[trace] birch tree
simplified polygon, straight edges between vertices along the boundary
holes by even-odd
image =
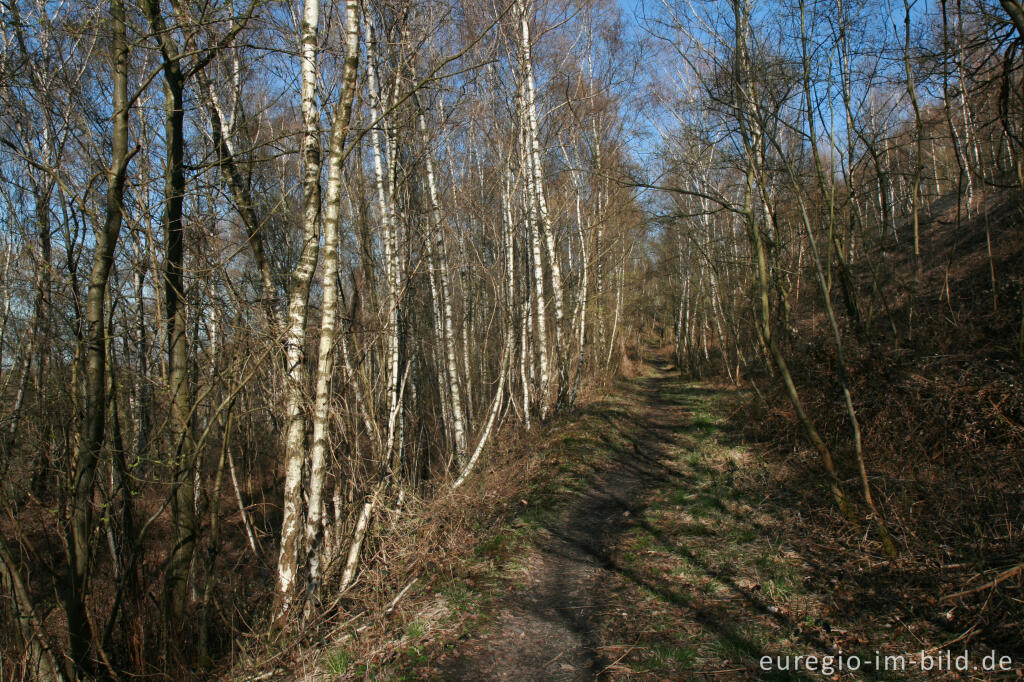
[[[278,561],[275,612],[280,621],[293,604],[300,565],[300,549],[304,545],[302,484],[303,468],[308,456],[305,437],[306,421],[303,408],[304,354],[309,291],[319,253],[321,204],[320,176],[319,110],[316,100],[316,87],[319,9],[318,0],[307,0],[304,5],[301,39],[301,103],[304,125],[303,140],[304,200],[302,248],[299,262],[290,284],[286,338],[286,410],[284,512],[282,523],[280,556]],[[359,53],[359,7],[354,0],[345,4],[345,59],[341,79],[342,88],[333,112],[328,151],[328,206],[324,218],[325,229],[329,234],[332,278],[336,278],[337,236],[341,186],[341,167],[350,148],[346,146],[356,88]],[[327,411],[326,381],[330,371],[329,362],[317,370],[317,402],[314,407],[314,439],[319,422],[321,439],[314,442],[314,458],[309,460],[312,485],[319,487],[316,499],[311,496],[309,504],[317,503],[313,513],[319,525],[322,501],[324,443],[322,437]],[[320,352],[329,355],[334,331],[337,297],[332,289],[329,300],[325,290],[324,312],[330,338]],[[328,305],[336,308],[328,313]]]

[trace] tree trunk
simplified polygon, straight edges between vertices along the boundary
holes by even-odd
[[[86,671],[91,667],[88,660],[91,636],[85,601],[91,566],[91,538],[93,530],[93,498],[96,467],[104,439],[106,399],[105,392],[105,297],[115,249],[121,226],[126,171],[130,158],[128,147],[129,102],[128,97],[128,51],[124,0],[110,0],[112,75],[113,83],[111,164],[107,174],[108,180],[104,224],[95,231],[95,246],[86,302],[84,323],[85,403],[73,473],[68,545],[70,568],[65,606],[72,663],[78,670]]]
[[[518,0],[520,16],[520,64],[523,82],[523,118],[526,158],[527,187],[533,211],[533,221],[543,238],[551,276],[555,318],[555,363],[559,373],[559,385],[558,390],[560,398],[567,386],[566,371],[564,364],[562,335],[564,315],[560,260],[557,251],[550,222],[544,190],[543,170],[540,153],[535,88],[533,72],[529,22],[531,6],[529,0]],[[548,408],[547,391],[551,376],[542,370],[541,410],[543,419]],[[535,268],[540,264],[538,258]]]
[[[323,300],[313,412],[313,441],[309,456],[309,481],[305,535],[310,589],[309,593],[315,593],[319,586],[323,542],[322,523],[324,505],[323,494],[325,484],[331,381],[333,374],[333,351],[338,313],[339,226],[342,183],[342,166],[346,159],[345,145],[348,134],[356,82],[356,73],[359,44],[359,28],[358,5],[356,0],[346,2],[346,59],[341,97],[337,105],[328,150],[328,178],[324,227],[324,256],[322,282]]]
[[[426,150],[425,168],[432,226],[435,233],[435,243],[432,256],[436,269],[440,312],[442,316],[441,325],[443,344],[441,351],[449,384],[451,403],[450,407],[455,447],[455,456],[459,471],[467,464],[467,441],[464,410],[462,401],[456,349],[456,338],[454,330],[451,299],[452,289],[449,274],[444,236],[445,232],[442,224],[434,173],[424,116],[421,111],[418,116],[419,131]]]
[[[180,622],[187,600],[188,575],[196,540],[197,527],[193,504],[195,488],[192,475],[193,453],[187,338],[187,312],[184,296],[184,257],[183,204],[185,189],[184,162],[184,77],[181,70],[179,54],[162,17],[158,0],[147,0],[144,8],[152,31],[158,40],[163,61],[165,104],[165,171],[163,228],[165,236],[164,292],[167,338],[167,369],[170,415],[168,427],[174,473],[171,504],[175,543],[168,562],[162,611],[168,622]]]

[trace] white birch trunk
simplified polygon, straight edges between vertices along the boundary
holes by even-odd
[[[302,37],[302,106],[305,128],[303,147],[307,154],[303,252],[294,278],[289,304],[289,327],[286,335],[287,389],[286,481],[278,573],[276,618],[284,617],[293,602],[301,548],[306,544],[312,554],[319,554],[323,484],[332,350],[337,312],[337,225],[340,209],[341,169],[355,91],[359,49],[358,0],[346,0],[346,57],[342,77],[342,90],[334,112],[329,150],[329,175],[326,217],[324,307],[317,377],[317,393],[314,406],[314,444],[310,455],[310,485],[306,529],[313,537],[303,537],[302,516],[302,472],[305,455],[305,419],[301,404],[305,335],[309,287],[316,264],[319,238],[317,224],[320,211],[318,118],[314,100],[318,11],[317,0],[306,0]],[[319,567],[310,564],[311,572]]]
[[[499,371],[498,385],[491,403],[487,419],[484,427],[472,454],[466,463],[457,479],[453,485],[453,489],[462,485],[473,470],[489,438],[497,416],[500,410],[504,393],[508,361],[511,349],[512,331],[510,326],[506,332],[502,353],[501,365]]]
[[[466,465],[467,441],[458,369],[452,307],[450,297],[452,291],[448,269],[444,237],[432,160],[429,151],[425,120],[421,112],[418,118],[419,129],[425,146],[428,150],[425,157],[426,175],[431,211],[431,219],[436,238],[433,258],[436,267],[442,319],[444,344],[443,349],[444,362],[450,386],[452,427],[454,436],[456,461],[460,469]]]
[[[560,378],[559,393],[565,390],[565,368],[560,359],[563,354],[562,330],[564,325],[563,299],[560,260],[556,249],[545,197],[543,171],[540,152],[534,76],[532,66],[532,48],[530,40],[529,18],[530,10],[529,0],[519,0],[520,20],[520,57],[523,81],[523,120],[526,146],[528,190],[535,214],[534,218],[545,245],[551,276],[555,318],[555,361],[558,366]],[[547,409],[547,383],[542,380],[542,419]]]
[[[616,287],[616,300],[613,321],[605,364],[606,368],[610,367],[620,315],[622,298],[623,272],[625,267],[624,262],[619,266]]]
[[[534,200],[535,194],[533,173],[529,168],[526,128],[525,122],[521,130],[522,149],[521,153],[522,165],[525,171],[527,192],[524,202],[526,209],[528,236],[530,248],[530,263],[534,288],[530,319],[539,358],[539,380],[538,399],[540,406],[542,421],[546,416],[549,404],[548,395],[550,380],[549,358],[547,340],[547,330],[546,309],[544,299],[544,274],[540,240],[538,232],[537,204]],[[522,116],[525,120],[525,113],[521,112]]]
[[[585,359],[586,321],[588,290],[588,258],[583,224],[582,199],[583,186],[578,172],[574,170],[571,174],[576,192],[575,206],[577,233],[580,248],[579,257],[581,282],[576,305],[576,325],[578,349],[577,365],[572,384],[567,397],[567,405],[571,406],[574,402],[578,389]],[[568,152],[563,145],[562,149],[568,165],[572,166]]]
[[[400,359],[399,316],[398,302],[400,279],[395,213],[392,194],[386,191],[385,170],[381,152],[380,117],[381,97],[376,68],[376,43],[371,22],[367,22],[367,72],[370,95],[370,116],[373,126],[371,133],[371,143],[377,201],[384,233],[383,238],[387,292],[385,304],[387,319],[386,364],[386,375],[388,414],[388,429],[385,449],[381,462],[391,463],[396,436],[396,417],[400,409],[398,394]]]
[[[360,511],[346,558],[346,562],[338,589],[342,594],[353,584],[355,578],[362,546],[368,531],[373,512],[377,504],[383,485],[377,484],[370,496],[365,501]]]
[[[531,409],[531,399],[528,367],[530,363],[532,353],[529,342],[530,306],[530,293],[528,284],[522,283],[522,302],[519,307],[520,335],[520,380],[522,391],[522,407],[524,426],[529,431],[531,427],[530,413]],[[510,260],[514,254],[514,239],[512,235],[513,219],[511,200],[512,194],[511,169],[506,174],[506,190],[503,198],[504,202],[505,219],[509,230],[509,246]],[[510,301],[510,306],[514,304],[514,290],[513,297]],[[510,262],[514,268],[514,260]]]
[[[328,153],[328,179],[324,220],[324,253],[322,279],[322,310],[313,412],[313,440],[309,455],[309,480],[305,534],[310,590],[314,591],[319,584],[322,547],[323,490],[325,481],[331,380],[333,375],[333,352],[338,316],[338,294],[339,228],[344,147],[347,135],[348,117],[338,110],[335,116]],[[356,54],[358,49],[357,2],[351,1],[346,4],[346,52],[350,55]],[[354,68],[349,74],[347,68],[345,77],[355,78]],[[343,100],[338,107],[349,106]]]
[[[304,174],[304,200],[302,252],[290,284],[287,327],[285,333],[286,376],[285,381],[285,477],[280,551],[278,563],[274,615],[278,620],[285,615],[291,605],[298,566],[298,557],[301,544],[302,490],[302,470],[305,453],[305,434],[306,422],[303,407],[304,353],[310,282],[318,260],[320,203],[320,150],[318,109],[316,99],[317,44],[319,15],[319,0],[304,0],[300,49],[301,71],[301,106],[304,128],[302,143]]]

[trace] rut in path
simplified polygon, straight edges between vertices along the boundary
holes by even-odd
[[[669,367],[662,367],[652,376],[637,383],[636,434],[604,470],[596,474],[585,491],[578,494],[554,521],[548,524],[522,588],[497,599],[497,620],[486,635],[463,642],[450,656],[442,676],[447,679],[552,680],[593,679],[602,677],[615,658],[599,649],[596,624],[617,617],[616,604],[601,594],[601,586],[613,578],[610,551],[615,541],[643,511],[649,492],[678,474],[663,463],[675,445],[673,436],[687,424],[686,410],[679,404],[661,401],[660,385],[670,377]]]

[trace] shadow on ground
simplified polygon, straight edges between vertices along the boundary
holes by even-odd
[[[689,522],[690,535],[681,544],[677,527],[662,528],[660,501],[677,499],[695,520],[712,511],[728,516],[730,506],[717,497],[722,490],[706,490],[715,472],[698,453],[711,438],[720,449],[738,443],[738,435],[725,433],[708,406],[721,398],[721,391],[683,383],[669,365],[661,365],[642,378],[621,383],[614,394],[581,410],[552,446],[563,460],[561,480],[549,487],[543,508],[524,514],[536,531],[520,557],[522,571],[502,582],[504,591],[491,606],[493,619],[485,634],[471,635],[443,657],[436,675],[446,679],[596,679],[635,675],[657,677],[704,667],[727,673],[779,677],[756,669],[760,657],[775,652],[749,622],[766,620],[785,630],[797,630],[789,618],[699,550],[715,540],[701,523]],[[712,599],[679,577],[680,570],[648,570],[637,551],[648,552],[655,547],[688,572],[698,572],[728,593],[727,599]],[[811,649],[826,654],[830,647],[810,632],[799,637]]]
[[[496,538],[495,545],[512,549],[495,569],[492,581],[481,587],[487,605],[457,640],[435,650],[430,666],[418,669],[415,675],[442,679],[553,680],[614,679],[962,679],[955,673],[920,672],[915,652],[957,643],[942,623],[935,598],[914,603],[894,592],[893,568],[883,560],[838,544],[832,529],[810,524],[787,486],[822,486],[806,471],[778,467],[744,436],[746,400],[739,392],[686,382],[667,364],[649,366],[646,376],[621,382],[602,400],[591,403],[554,430],[548,455],[557,471],[527,502],[515,525],[516,541]],[[903,663],[884,671],[886,655],[903,656]],[[848,669],[855,656],[859,670]]]

